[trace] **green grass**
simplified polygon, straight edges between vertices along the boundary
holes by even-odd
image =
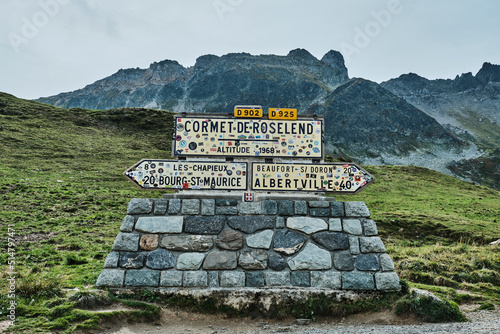
[[[130,108],[101,111],[74,109],[67,110],[15,98],[0,92],[0,229],[1,263],[5,265],[8,259],[8,225],[14,226],[17,277],[18,317],[13,331],[19,333],[46,332],[96,326],[99,319],[82,314],[65,296],[64,288],[93,288],[125,215],[127,204],[132,197],[159,198],[164,192],[141,191],[121,175],[124,170],[144,158],[171,158],[172,112]],[[472,302],[500,305],[499,273],[500,269],[499,249],[489,247],[486,243],[499,238],[500,196],[499,192],[419,167],[387,166],[366,166],[367,170],[376,176],[376,183],[357,195],[337,197],[345,201],[365,201],[370,209],[389,254],[394,258],[398,274],[412,285],[434,291],[440,296],[459,303]],[[314,316],[324,308],[307,304],[295,310],[298,315]],[[6,314],[8,304],[7,284],[1,284],[0,312]],[[7,270],[0,272],[0,282],[6,282]]]
[[[500,192],[460,180],[425,168],[412,166],[367,166],[366,168],[376,179],[375,183],[354,197],[350,196],[336,196],[337,200],[350,201],[365,201],[378,225],[379,229],[386,238],[404,240],[408,242],[431,241],[438,241],[443,239],[467,242],[485,243],[499,238],[500,214]]]

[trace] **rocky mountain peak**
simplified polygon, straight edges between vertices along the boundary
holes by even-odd
[[[500,82],[500,65],[490,64],[492,63],[486,62],[485,62],[482,67],[476,75],[476,79],[484,85],[488,84],[490,82]]]
[[[194,66],[195,70],[202,70],[207,69],[213,66],[219,59],[219,57],[215,55],[209,54],[205,55],[204,55],[197,58]]]
[[[336,73],[344,82],[349,80],[348,71],[347,67],[345,65],[344,59],[341,53],[337,51],[333,50],[331,50],[325,54],[322,58],[321,61],[331,66],[336,72]]]
[[[326,63],[335,68],[345,68],[345,64],[344,59],[341,53],[337,51],[333,50],[331,50],[325,54],[322,58],[321,61]]]
[[[288,54],[287,56],[290,57],[306,60],[313,61],[317,61],[317,59],[310,53],[306,50],[305,49],[297,48],[298,49],[291,50]]]

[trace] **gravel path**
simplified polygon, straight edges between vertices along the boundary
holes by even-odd
[[[224,319],[215,317],[194,315],[188,313],[179,315],[169,314],[164,314],[160,324],[136,324],[110,329],[99,334],[158,334],[162,333],[175,334],[261,334],[284,333],[319,334],[412,334],[429,333],[438,334],[477,334],[500,334],[500,310],[492,311],[464,312],[471,321],[463,323],[442,323],[434,324],[417,322],[413,319],[400,319],[388,313],[382,313],[375,315],[364,315],[343,319],[339,322],[310,323],[306,325],[299,325],[293,320],[274,321],[252,320],[239,318],[231,319]],[[397,321],[412,323],[403,325],[395,324],[366,324],[365,322],[383,323],[385,321],[393,323]]]

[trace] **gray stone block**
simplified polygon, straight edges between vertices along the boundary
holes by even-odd
[[[359,219],[344,219],[343,222],[343,231],[350,234],[355,235],[362,235],[362,228],[361,223]]]
[[[359,243],[359,238],[355,236],[349,236],[349,238],[350,250],[351,254],[356,255],[361,253]]]
[[[218,271],[209,271],[208,274],[208,287],[213,288],[219,287],[219,275]]]
[[[297,253],[306,241],[306,237],[303,235],[297,232],[285,229],[280,230],[276,230],[273,243],[273,250],[277,252],[289,255]]]
[[[282,216],[293,216],[294,214],[294,202],[290,200],[280,200],[278,204],[278,214]]]
[[[277,202],[274,200],[265,200],[263,205],[264,213],[264,214],[269,215],[273,215],[277,213]]]
[[[246,243],[249,247],[253,248],[268,249],[270,248],[273,238],[274,234],[273,230],[266,230],[259,232],[247,237],[246,239]]]
[[[259,215],[264,213],[263,209],[262,208],[262,202],[242,202],[238,204],[239,213],[242,214]]]
[[[178,251],[199,252],[204,252],[209,250],[213,248],[214,244],[212,236],[198,235],[166,235],[161,241],[161,246],[170,250]]]
[[[379,258],[382,271],[393,271],[395,267],[394,268],[394,263],[391,257],[387,254],[381,254]]]
[[[360,249],[362,253],[385,253],[385,248],[383,244],[383,243],[379,237],[361,237],[359,238],[360,242]]]
[[[170,199],[169,201],[168,210],[168,214],[179,214],[181,209],[181,200],[179,199]]]
[[[329,217],[330,215],[330,209],[328,208],[310,208],[309,210],[310,216],[317,217]]]
[[[268,261],[268,255],[266,251],[260,250],[253,250],[249,251],[242,251],[239,256],[238,262],[239,266],[246,270],[259,270],[266,269]]]
[[[285,217],[278,217],[280,216],[276,217],[276,228],[280,229],[285,227]]]
[[[166,199],[162,198],[160,199],[155,199],[154,202],[154,214],[157,215],[165,215],[167,211],[168,203],[168,202]]]
[[[152,200],[148,199],[136,198],[132,198],[128,204],[127,210],[127,214],[131,215],[136,214],[146,214],[151,213],[151,212],[153,208],[153,204]]]
[[[114,242],[112,249],[116,251],[128,251],[133,252],[137,251],[139,247],[139,243],[140,235],[138,234],[130,233],[126,233],[120,232],[115,239]]]
[[[319,231],[328,230],[328,224],[324,220],[320,218],[302,217],[288,217],[286,223],[287,227],[290,229],[297,230],[309,234],[315,233]]]
[[[307,201],[295,201],[294,207],[295,211],[295,215],[307,215],[308,211]]]
[[[183,286],[186,287],[207,287],[208,285],[208,276],[207,272],[203,271],[187,271],[183,273]]]
[[[327,271],[311,271],[311,287],[327,289],[341,289],[341,273],[337,272]]]
[[[170,251],[160,248],[148,253],[146,260],[146,267],[153,269],[167,269],[175,267],[175,259],[173,255]]]
[[[315,270],[330,269],[332,266],[332,260],[330,252],[320,248],[312,243],[308,243],[301,252],[292,258],[288,260],[288,265],[291,270]]]
[[[340,218],[330,218],[329,221],[329,230],[332,231],[341,232],[342,230],[342,223]]]
[[[226,220],[226,216],[205,216],[201,217],[197,216],[185,216],[184,218],[185,232],[189,233],[200,234],[219,234],[222,230],[225,224]]]
[[[241,233],[233,230],[225,230],[217,236],[216,243],[217,247],[221,249],[232,250],[237,250],[242,248],[243,246],[243,237]]]
[[[275,226],[275,222],[274,218],[266,216],[229,216],[228,219],[228,224],[231,228],[242,231],[246,233],[253,233],[259,230],[274,228]]]
[[[183,273],[179,271],[162,271],[160,277],[160,286],[171,287],[182,287]]]
[[[155,287],[159,286],[160,271],[147,269],[142,269],[140,270],[127,270],[125,277],[125,286],[130,286],[139,287],[146,286]]]
[[[216,199],[216,206],[236,206],[238,203],[239,202],[235,199]]]
[[[252,271],[246,273],[246,286],[249,287],[264,287],[265,283],[264,278],[264,273],[261,271],[256,271],[252,272]]]
[[[106,269],[102,270],[97,280],[96,285],[98,287],[122,287],[124,282],[125,272],[125,270],[117,269]]]
[[[105,260],[104,265],[105,268],[114,268],[118,267],[118,263],[120,255],[120,253],[118,252],[113,251],[109,253]]]
[[[135,229],[138,231],[148,233],[180,233],[182,232],[184,216],[163,216],[161,217],[140,217],[137,222]]]
[[[183,253],[178,256],[177,260],[176,269],[179,270],[198,270],[201,266],[205,258],[205,254],[203,253]]]
[[[233,206],[217,206],[215,210],[215,213],[218,215],[236,215],[238,214],[238,210],[237,207]]]
[[[284,269],[286,266],[286,262],[284,258],[280,255],[273,253],[269,255],[269,257],[268,264],[271,269],[279,271],[280,270]]]
[[[182,202],[182,214],[189,215],[196,215],[200,213],[200,200],[198,199],[183,199]]]
[[[374,221],[370,219],[366,219],[364,220],[363,221],[364,235],[367,236],[374,236],[378,235],[378,232],[377,227],[375,221]]]
[[[122,226],[121,224],[120,231],[123,232],[132,232],[134,228],[135,222],[135,217],[131,215],[126,215],[122,221]]]
[[[345,271],[352,271],[354,268],[354,258],[349,251],[343,251],[341,252],[335,252],[333,256],[334,267],[338,270]]]
[[[315,233],[312,238],[316,243],[322,246],[331,251],[340,250],[344,250],[349,249],[349,240],[348,236],[344,233],[326,231],[324,232]]]
[[[236,252],[226,251],[213,251],[208,253],[203,264],[203,270],[220,270],[235,269],[237,266],[237,257]]]
[[[334,201],[335,202],[331,202],[331,216],[334,217],[344,217],[345,215],[344,206],[344,202],[340,202]]]
[[[220,274],[220,286],[223,287],[244,287],[245,285],[245,274],[244,272],[232,271],[222,271]]]
[[[329,208],[330,206],[330,202],[326,201],[309,201],[309,207],[314,208]]]
[[[309,271],[299,271],[295,272],[291,272],[291,282],[292,286],[305,287],[309,287],[311,286],[310,273]]]
[[[357,270],[364,271],[377,271],[381,268],[380,267],[377,255],[373,254],[361,254],[356,256],[355,262],[355,266]]]
[[[290,273],[288,272],[265,272],[264,274],[265,278],[265,282],[266,286],[290,286]]]
[[[134,252],[122,252],[120,255],[119,266],[123,268],[130,269],[138,269],[143,267],[146,256],[144,253]]]
[[[342,288],[348,290],[374,290],[375,288],[374,276],[370,273],[346,272],[342,273]]]
[[[397,274],[393,272],[389,272],[391,273],[376,273],[375,276],[376,286],[377,290],[400,290],[401,288],[400,282],[399,278]]]
[[[201,202],[201,215],[206,215],[213,216],[215,213],[215,200],[213,199],[202,199]]]
[[[366,217],[366,218],[370,217],[370,212],[364,202],[358,201],[355,201],[351,202],[345,202],[345,216],[348,217]]]

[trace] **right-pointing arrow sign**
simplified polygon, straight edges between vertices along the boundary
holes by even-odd
[[[306,191],[336,193],[349,194],[354,194],[360,191],[374,181],[374,177],[366,171],[355,164],[351,163],[324,163],[320,164],[302,163],[264,163],[254,162],[252,165],[252,190],[257,191]]]

